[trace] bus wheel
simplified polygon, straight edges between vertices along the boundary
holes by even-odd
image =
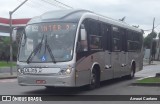
[[[129,79],[133,79],[135,75],[135,68],[132,64],[130,75],[128,77]]]
[[[100,75],[98,71],[96,70],[94,69],[96,68],[94,68],[91,74],[91,78],[89,88],[90,90],[100,87]]]

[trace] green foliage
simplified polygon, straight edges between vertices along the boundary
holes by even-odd
[[[157,37],[157,33],[156,32],[152,32],[148,35],[152,38],[156,38]]]
[[[11,64],[11,63],[8,62],[8,63],[4,61],[0,61],[0,67],[9,67]],[[16,62],[12,62],[12,67],[13,66],[16,66]]]
[[[2,57],[7,57],[8,56],[9,58],[10,54],[10,38],[8,37],[0,36],[0,47],[1,45],[0,50],[0,58],[1,58],[3,54],[4,56]],[[12,45],[13,49],[13,53],[14,59],[17,55],[17,52],[18,48],[17,50],[17,45],[15,41]]]
[[[152,33],[148,34],[148,36],[144,38],[144,47],[148,48],[149,50],[150,48],[152,39],[157,37],[157,33],[155,32],[150,32]]]
[[[9,50],[9,45],[10,41],[8,37],[0,37],[1,40],[0,45],[1,46],[0,49],[0,53],[1,55],[4,51],[5,55],[9,55],[9,51],[8,48]]]
[[[152,78],[147,78],[140,80],[136,81],[139,83],[160,83],[160,78],[158,77],[150,77]]]
[[[148,36],[144,38],[144,45],[146,48],[150,48],[150,46],[151,38],[149,38]]]

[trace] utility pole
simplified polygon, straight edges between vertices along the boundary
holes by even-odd
[[[18,9],[26,2],[29,0],[26,0],[23,2],[17,7],[12,11],[9,11],[10,25],[10,64],[11,62],[10,67],[10,74],[13,75],[12,63],[13,59],[13,54],[12,41],[12,14]]]
[[[159,48],[157,60],[159,61],[160,53],[160,32],[158,35],[159,40],[158,44],[158,48]]]
[[[151,64],[152,58],[151,53],[152,55],[152,48],[153,38],[151,36],[151,41],[150,45],[151,43],[150,48],[150,53],[149,60],[149,64]],[[154,16],[153,22],[152,33],[154,32],[154,28],[155,18]]]

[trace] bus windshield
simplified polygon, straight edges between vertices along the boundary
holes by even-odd
[[[20,46],[19,55],[19,61],[24,62],[63,62],[70,61],[72,58],[73,54],[73,50],[75,37],[77,25],[76,23],[41,23],[37,24],[34,24],[26,26],[25,31],[24,29],[23,35]]]

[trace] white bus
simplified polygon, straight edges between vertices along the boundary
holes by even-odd
[[[18,73],[18,81],[19,85],[26,86],[46,86],[47,88],[54,87],[76,87],[80,86],[87,85],[92,89],[96,88],[100,86],[100,81],[102,81],[120,77],[125,76],[132,78],[134,77],[135,72],[141,70],[143,66],[143,45],[142,47],[143,39],[143,31],[137,28],[130,26],[123,22],[99,15],[93,12],[85,10],[59,10],[45,13],[42,15],[34,18],[30,20],[24,30],[19,47],[18,60],[17,59]]]

